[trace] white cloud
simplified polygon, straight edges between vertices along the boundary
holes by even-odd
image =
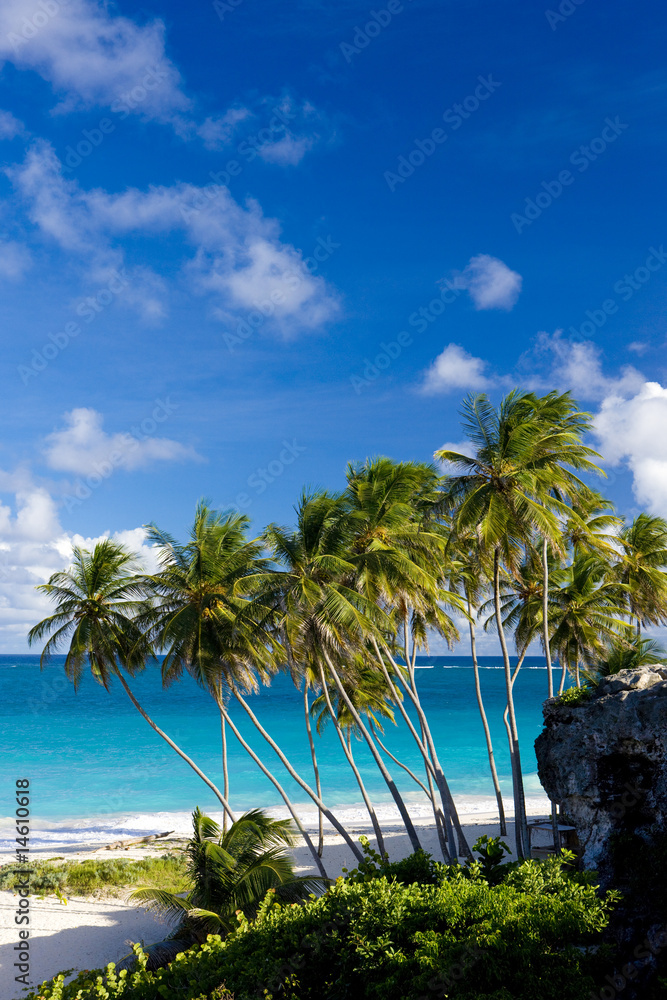
[[[27,247],[14,241],[8,241],[4,242],[0,242],[0,277],[6,278],[12,280],[17,280],[21,278],[30,267],[32,262],[30,253]]]
[[[24,126],[22,122],[17,119],[14,115],[9,112],[4,110],[0,110],[0,140],[8,139],[12,139],[24,133]]]
[[[614,465],[626,464],[633,476],[633,490],[638,502],[647,507],[653,513],[667,516],[667,389],[656,382],[645,382],[634,395],[624,396],[618,392],[611,394],[604,399],[595,420],[595,433],[599,441],[599,448],[607,461]]]
[[[156,19],[141,25],[128,18],[114,14],[109,5],[90,0],[49,0],[38,5],[32,0],[3,0],[0,10],[0,58],[13,62],[18,68],[34,70],[50,83],[63,100],[56,110],[66,112],[79,107],[102,106],[120,110],[121,106],[143,117],[178,123],[180,116],[190,105],[181,89],[179,72],[165,55],[165,28],[162,20]]]
[[[258,152],[259,156],[267,162],[283,166],[293,166],[298,164],[309,150],[313,147],[317,140],[317,136],[302,136],[296,137],[288,133],[278,141],[266,143],[259,147]]]
[[[209,117],[200,126],[193,126],[194,132],[202,138],[206,147],[210,149],[221,149],[238,139],[238,125],[242,122],[248,123],[238,147],[249,160],[257,156],[268,163],[284,167],[298,165],[309,150],[326,140],[330,145],[336,138],[335,124],[308,100],[299,101],[288,93],[279,98],[267,96],[253,102],[252,107],[234,106],[222,115]]]
[[[511,310],[518,299],[522,286],[522,276],[511,270],[503,261],[485,254],[480,254],[471,258],[464,270],[456,274],[451,281],[452,287],[467,290],[477,310],[498,309]]]
[[[538,335],[535,351],[539,354],[547,354],[551,363],[549,381],[565,391],[571,391],[575,397],[587,400],[601,400],[611,395],[627,395],[638,391],[645,381],[641,373],[631,366],[624,366],[619,376],[610,378],[603,373],[600,350],[592,341],[571,341],[562,337],[559,330],[552,335],[542,333]]]
[[[249,108],[238,106],[228,109],[224,114],[207,117],[196,129],[197,133],[202,139],[206,148],[212,150],[217,150],[223,148],[232,141],[239,123],[253,116],[253,112]]]
[[[183,261],[183,274],[196,291],[215,293],[215,310],[226,320],[237,310],[270,313],[264,324],[286,335],[317,327],[334,316],[338,308],[337,298],[321,277],[310,274],[299,251],[280,240],[278,221],[264,217],[258,204],[250,199],[242,208],[225,187],[213,185],[203,188],[188,184],[150,187],[146,192],[131,188],[115,195],[100,189],[86,190],[62,176],[61,165],[48,143],[38,142],[29,150],[24,163],[7,171],[28,205],[31,220],[63,249],[79,255],[98,282],[107,272],[123,267],[123,252],[114,240],[136,233],[155,236],[181,231],[185,245],[195,248],[193,257],[189,252]],[[155,320],[165,311],[166,286],[152,273],[140,268],[130,271],[129,289],[118,296],[129,304],[135,300],[142,313]]]
[[[157,461],[180,461],[201,459],[195,451],[169,438],[143,435],[139,430],[136,434],[128,432],[108,434],[103,430],[103,417],[96,411],[89,408],[77,408],[64,415],[66,428],[54,432],[46,438],[45,456],[49,466],[58,471],[86,475],[100,472],[104,467],[120,468],[130,471],[147,467]]]
[[[488,388],[493,383],[484,375],[485,361],[471,355],[460,346],[451,342],[435,360],[424,375],[421,391],[427,394],[447,393],[451,391],[464,389],[470,391],[482,390]]]
[[[47,597],[37,592],[35,587],[69,564],[74,546],[91,549],[97,541],[109,536],[108,532],[92,539],[65,531],[60,523],[55,499],[45,490],[30,484],[18,489],[12,503],[0,504],[0,651],[7,653],[17,652],[27,648],[27,633],[32,626],[52,612],[52,606]],[[134,528],[116,533],[112,537],[137,553],[142,564],[150,573],[158,567],[154,548],[146,544],[144,528]],[[14,475],[0,472],[0,480],[5,488]]]

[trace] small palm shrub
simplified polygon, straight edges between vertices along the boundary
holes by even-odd
[[[184,895],[153,887],[138,887],[129,897],[179,925],[173,937],[192,943],[205,941],[208,934],[227,934],[238,927],[237,912],[251,919],[269,890],[276,890],[278,900],[293,902],[302,901],[316,890],[322,890],[323,879],[315,877],[298,877],[295,873],[294,860],[290,850],[296,843],[296,833],[290,820],[273,820],[259,809],[247,812],[224,833],[216,822],[196,808],[193,814],[193,836],[185,846],[186,870],[192,888]]]

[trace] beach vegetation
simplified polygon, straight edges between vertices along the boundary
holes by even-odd
[[[81,861],[66,861],[60,865],[51,860],[31,861],[21,867],[21,874],[17,873],[15,864],[0,866],[0,889],[11,890],[26,876],[22,872],[29,872],[30,892],[36,896],[61,895],[66,898],[70,896],[91,896],[103,894],[122,896],[128,888],[139,884],[148,885],[174,893],[179,893],[189,890],[191,883],[185,859],[177,851],[157,857],[148,857],[137,860],[113,859],[92,859]]]
[[[179,954],[167,967],[149,972],[146,953],[136,944],[137,970],[116,972],[113,965],[97,972],[81,973],[72,983],[46,983],[26,1000],[155,1000],[159,998],[252,1000],[256,996],[302,1000],[353,997],[363,1000],[416,1000],[428,995],[477,1000],[587,1000],[609,961],[600,937],[618,894],[598,895],[591,875],[576,872],[565,855],[542,861],[529,861],[509,866],[503,879],[494,885],[480,871],[473,877],[457,866],[437,865],[435,882],[430,869],[427,881],[400,881],[390,871],[367,880],[355,874],[338,880],[321,896],[302,903],[283,903],[272,889],[251,921],[241,914],[235,931],[224,938],[211,934],[204,943]]]
[[[208,934],[228,934],[238,926],[238,914],[247,919],[256,916],[260,904],[269,890],[275,892],[276,899],[288,902],[302,901],[326,885],[320,878],[297,876],[290,848],[295,846],[297,835],[290,821],[273,819],[260,810],[251,810],[235,821],[228,830],[223,832],[217,823],[196,808],[193,814],[193,834],[184,849],[187,875],[191,886],[187,893],[176,893],[157,886],[140,886],[131,893],[130,898],[178,925],[173,936],[191,943],[205,941]]]

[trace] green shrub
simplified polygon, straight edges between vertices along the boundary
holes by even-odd
[[[555,699],[557,705],[564,705],[575,706],[587,702],[592,697],[592,689],[586,686],[580,687],[572,687],[566,690]]]
[[[586,1000],[606,969],[586,945],[597,944],[616,894],[600,899],[588,876],[569,871],[563,857],[513,865],[502,883],[495,886],[463,869],[438,867],[438,884],[403,884],[385,875],[364,880],[340,878],[324,895],[305,904],[279,905],[269,893],[253,923],[241,918],[238,931],[224,940],[210,936],[207,944],[182,954],[167,968],[146,973],[144,958],[138,972],[116,976],[110,965],[105,983],[101,973],[80,975],[73,984],[46,984],[27,1000],[161,1000],[227,1000],[226,988],[236,1000],[284,998],[288,1000],[422,1000],[439,997],[479,1000]]]
[[[49,894],[64,895],[90,895],[101,890],[109,891],[142,883],[155,885],[177,893],[190,888],[185,872],[185,859],[174,854],[136,860],[114,859],[104,860],[93,859],[81,862],[70,862],[60,865],[47,861],[32,862],[19,868],[21,872],[30,871],[30,891],[38,897]],[[16,873],[17,866],[13,864],[0,867],[0,889],[12,890],[25,876]]]

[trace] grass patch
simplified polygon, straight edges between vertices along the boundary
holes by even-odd
[[[36,861],[20,867],[22,872],[29,871],[30,891],[36,896],[59,895],[92,896],[103,892],[120,896],[121,890],[139,885],[152,886],[176,893],[187,891],[192,886],[186,874],[186,859],[178,853],[171,853],[139,860],[112,859],[108,860],[92,859],[80,862],[53,863],[53,861]],[[16,864],[0,866],[0,889],[11,890],[26,876],[16,874]]]

